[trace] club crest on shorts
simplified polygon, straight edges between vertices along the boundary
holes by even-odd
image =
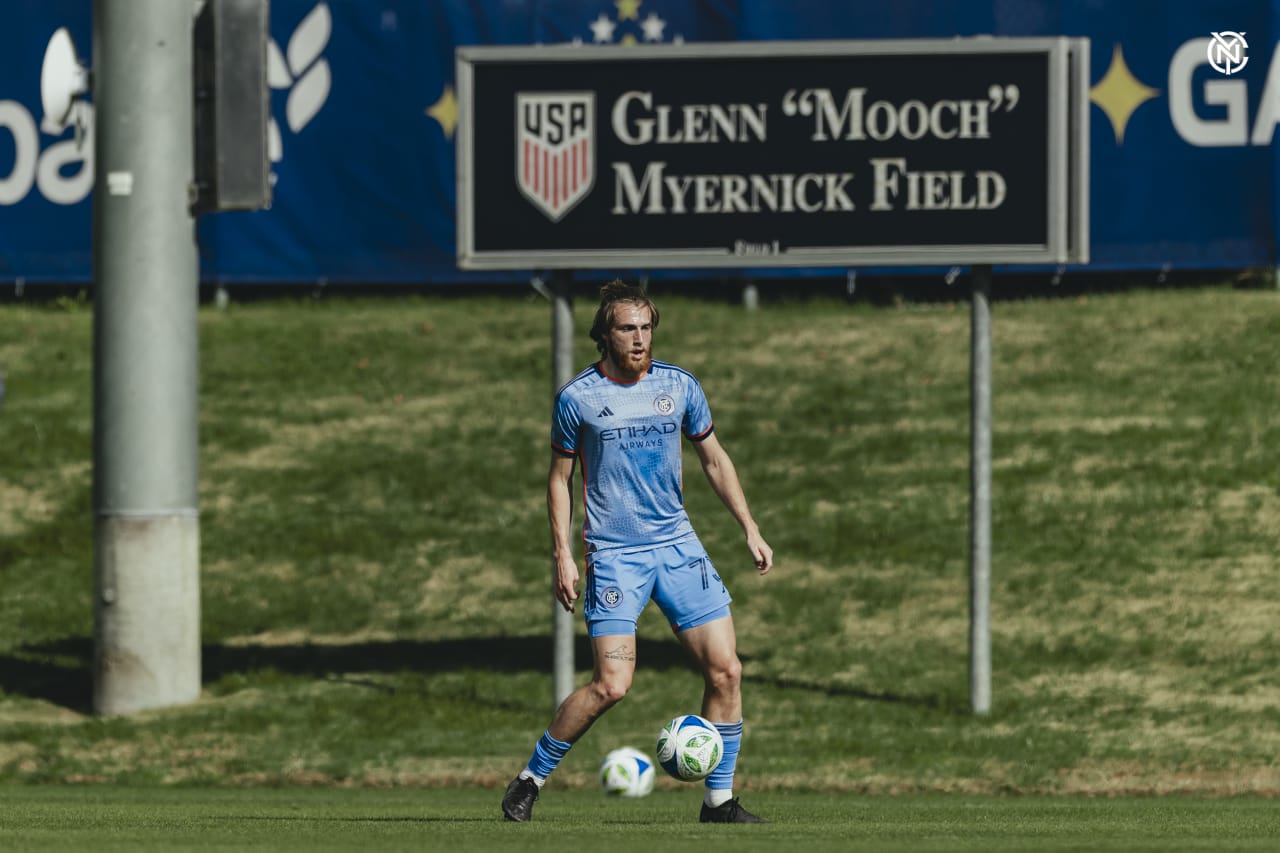
[[[522,194],[553,222],[560,219],[591,191],[595,178],[595,158],[593,141],[595,92],[570,92],[516,93],[517,124],[516,155],[517,183]]]
[[[676,407],[675,399],[670,395],[666,393],[661,393],[654,400],[654,408],[657,413],[664,416],[672,414]]]
[[[601,592],[600,599],[601,603],[606,607],[611,609],[616,607],[623,601],[623,592],[616,586],[608,586]]]

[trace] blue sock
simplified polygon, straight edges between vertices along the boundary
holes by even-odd
[[[536,744],[527,769],[535,777],[544,781],[553,772],[572,746],[572,744],[559,741],[550,735],[549,730],[544,733]]]
[[[724,745],[724,750],[722,760],[716,768],[707,778],[705,784],[707,789],[717,789],[728,790],[732,789],[737,759],[741,744],[743,729],[743,720],[732,723],[712,723],[721,735]]]

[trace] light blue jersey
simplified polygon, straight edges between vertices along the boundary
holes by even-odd
[[[586,369],[557,393],[550,441],[556,453],[582,460],[586,514],[583,533],[589,552],[626,548],[652,548],[693,536],[693,530],[683,505],[681,454],[681,435],[700,442],[712,433],[713,425],[705,394],[693,374],[671,364],[653,361],[651,369],[636,382],[624,383],[606,377],[599,364]]]

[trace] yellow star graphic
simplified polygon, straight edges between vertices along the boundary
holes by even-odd
[[[620,40],[620,44],[624,46],[633,46],[637,44],[637,40],[633,34],[628,33]]]
[[[1106,74],[1090,91],[1091,101],[1099,106],[1111,121],[1118,145],[1122,145],[1128,121],[1142,103],[1159,95],[1161,91],[1145,86],[1134,76],[1125,63],[1121,46],[1117,43],[1114,48],[1112,62]]]
[[[634,20],[638,21],[638,12],[643,0],[615,0],[615,6],[618,10],[617,21]]]
[[[452,85],[445,85],[442,95],[437,102],[425,110],[425,113],[438,122],[441,126],[446,138],[452,139],[457,122],[458,116],[457,102]]]

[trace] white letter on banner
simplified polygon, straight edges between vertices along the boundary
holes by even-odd
[[[15,152],[13,169],[7,177],[0,178],[0,205],[11,205],[21,201],[29,194],[34,182],[39,152],[39,138],[36,124],[33,117],[20,103],[13,101],[0,101],[0,129],[7,128],[13,136]]]
[[[42,194],[51,202],[62,205],[76,204],[88,197],[93,188],[94,176],[94,149],[92,104],[83,104],[87,112],[85,136],[79,143],[72,138],[50,146],[39,159],[37,174],[37,184]],[[77,162],[82,165],[74,175],[65,176],[62,168]]]
[[[689,176],[667,176],[662,178],[662,185],[670,196],[672,200],[670,212],[676,214],[682,214],[687,212],[685,202],[690,188],[693,184],[694,178]],[[651,199],[651,203],[646,212],[651,213],[666,213],[658,201],[653,200],[659,197],[655,194]]]
[[[831,126],[830,138],[838,139],[842,137],[848,141],[860,141],[865,139],[862,127],[862,105],[866,88],[852,88],[847,91],[843,107],[838,111],[830,90],[824,89],[813,90],[813,94],[818,103],[816,130],[811,139],[815,141],[825,141],[829,138],[824,127],[824,121]],[[847,120],[848,130],[846,135],[844,127]]]
[[[957,130],[944,131],[940,117],[943,110],[949,110],[954,117],[958,110],[957,102],[944,100],[935,103],[931,109],[929,118],[931,131],[936,138],[943,139],[950,139],[956,136]]]
[[[971,138],[986,139],[990,137],[988,121],[989,115],[989,101],[979,101],[965,100],[960,102],[959,131],[960,138],[967,139]]]
[[[649,203],[645,213],[665,213],[662,207],[661,190],[666,162],[652,162],[647,165],[643,178],[638,185],[629,164],[625,163],[614,163],[615,178],[615,204],[611,212],[615,215],[639,212],[646,192],[649,194]],[[624,194],[626,199],[626,206],[624,206]]]
[[[632,100],[638,101],[646,110],[652,110],[652,93],[633,91],[624,94],[615,104],[612,114],[612,122],[615,135],[626,144],[635,145],[645,144],[651,141],[653,137],[653,118],[636,119],[634,123],[639,135],[632,135],[627,125],[627,113],[629,105]]]
[[[745,198],[747,187],[747,178],[741,175],[724,175],[722,187],[723,201],[723,211],[727,213],[748,213],[753,212],[747,204]]]
[[[978,205],[981,210],[993,209],[999,207],[1005,199],[1007,192],[1006,182],[1002,175],[996,171],[977,171],[978,191]]]
[[[1280,54],[1280,44],[1273,54],[1254,126],[1251,140],[1254,145],[1265,146],[1271,144],[1276,124],[1280,122],[1280,66],[1276,61]]]
[[[1200,147],[1221,146],[1242,146],[1247,144],[1247,91],[1244,81],[1212,80],[1205,83],[1204,94],[1206,104],[1226,107],[1226,119],[1208,121],[1196,115],[1192,94],[1192,78],[1196,67],[1207,63],[1207,50],[1210,39],[1196,39],[1184,43],[1174,55],[1169,68],[1169,106],[1172,123],[1179,134],[1186,142]]]
[[[905,172],[907,164],[905,158],[874,158],[869,161],[873,168],[874,182],[873,202],[870,209],[874,211],[884,211],[893,209],[890,198],[896,198],[899,192],[898,173]]]

